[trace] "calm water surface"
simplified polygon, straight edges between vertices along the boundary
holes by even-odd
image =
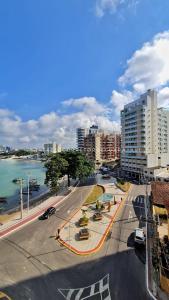
[[[36,178],[41,187],[39,192],[33,192],[32,197],[34,197],[44,192],[47,188],[44,184],[45,174],[45,169],[42,163],[37,161],[16,160],[10,159],[6,159],[4,160],[0,160],[0,197],[7,197],[7,204],[3,204],[4,208],[8,209],[14,207],[18,205],[19,195],[19,188],[18,184],[15,184],[11,181],[15,178],[21,178],[25,179],[24,184],[23,184],[26,188],[27,184],[28,175],[32,178]],[[25,202],[27,197],[25,194],[24,198]],[[1,208],[2,204],[0,204]]]

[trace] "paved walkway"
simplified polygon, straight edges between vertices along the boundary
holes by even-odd
[[[24,209],[23,212],[23,217],[21,220],[21,213],[19,212],[14,213],[11,218],[2,224],[0,226],[0,238],[4,237],[9,234],[27,224],[31,222],[40,216],[48,207],[53,206],[55,206],[54,207],[58,205],[63,201],[64,201],[66,197],[70,195],[70,192],[67,196],[63,194],[58,196],[52,196],[47,199],[40,204],[35,207],[30,208],[29,212],[28,214],[27,209]],[[72,192],[74,191],[76,187],[71,187]]]
[[[100,249],[107,235],[110,230],[116,214],[123,202],[120,200],[125,198],[126,194],[120,190],[113,184],[104,184],[105,193],[112,193],[112,200],[111,198],[112,206],[109,213],[106,207],[102,212],[103,218],[99,221],[93,221],[93,215],[95,212],[95,205],[90,205],[87,210],[86,216],[90,219],[87,227],[89,230],[90,236],[88,240],[79,240],[79,230],[81,229],[78,225],[78,220],[82,217],[82,213],[81,209],[76,212],[69,221],[66,222],[62,227],[60,231],[60,237],[59,242],[75,253],[81,255],[85,255],[93,253]],[[113,204],[114,200],[115,195],[116,205]]]

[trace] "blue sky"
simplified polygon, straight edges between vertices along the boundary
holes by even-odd
[[[61,0],[35,0],[19,0],[11,1],[7,0],[0,3],[0,79],[0,144],[10,144],[23,147],[41,145],[46,141],[52,140],[61,141],[66,147],[75,145],[75,126],[89,126],[94,122],[104,129],[117,129],[119,125],[119,111],[123,105],[148,88],[156,88],[159,92],[160,103],[168,107],[169,91],[168,85],[169,77],[162,66],[169,64],[167,54],[169,39],[169,0]],[[144,43],[149,43],[147,47]]]

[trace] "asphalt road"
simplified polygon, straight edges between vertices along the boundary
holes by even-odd
[[[145,193],[145,186],[135,186],[129,195],[127,200],[117,217],[113,226],[112,232],[102,248],[99,252],[90,256],[82,257],[75,255],[59,245],[54,238],[57,229],[64,220],[68,218],[72,211],[80,205],[83,201],[84,196],[89,192],[90,187],[79,187],[65,202],[58,206],[56,215],[45,221],[36,221],[17,232],[0,241],[0,290],[5,292],[13,299],[20,300],[24,299],[37,300],[61,300],[65,299],[74,300],[87,299],[94,300],[105,299],[109,293],[112,296],[106,299],[118,300],[146,300],[150,299],[146,292],[145,281],[145,248],[134,249],[133,230],[139,226],[143,227],[145,224],[139,221],[139,216],[144,214],[144,206],[143,197]],[[85,289],[83,287],[93,285]],[[106,276],[103,281],[99,281]]]

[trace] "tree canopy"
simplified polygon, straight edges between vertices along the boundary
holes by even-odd
[[[20,156],[24,156],[33,154],[34,153],[30,150],[18,149],[20,150],[13,151],[13,154],[19,157]]]
[[[60,153],[53,154],[49,156],[48,160],[45,165],[46,169],[46,178],[45,183],[50,186],[50,190],[57,191],[58,187],[58,180],[64,176],[65,175],[69,176],[68,177],[68,186],[70,186],[70,178],[77,179],[75,178],[83,179],[87,177],[93,173],[94,169],[94,164],[86,158],[84,154],[76,150],[67,150]]]

